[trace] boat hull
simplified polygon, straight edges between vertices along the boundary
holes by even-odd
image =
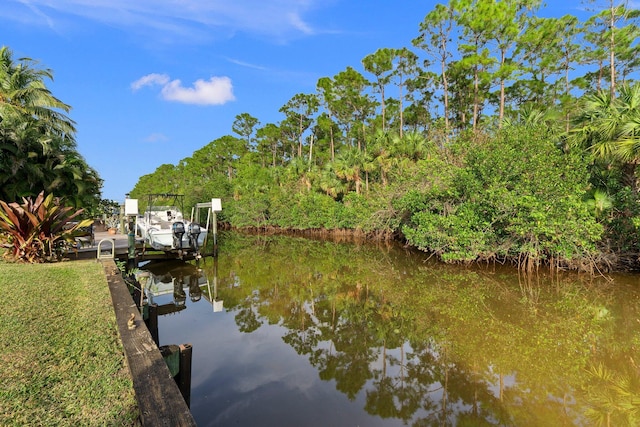
[[[152,227],[147,230],[146,235],[142,237],[148,245],[157,250],[165,251],[182,250],[199,250],[204,244],[207,229],[202,229],[197,239],[197,247],[191,238],[185,233],[182,237],[181,241],[175,241],[178,239],[174,239],[174,235],[171,229],[159,229]]]

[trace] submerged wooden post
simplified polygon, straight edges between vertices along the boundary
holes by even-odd
[[[147,325],[150,333],[154,342],[159,346],[159,340],[158,317],[158,306],[155,302],[154,304],[148,305],[148,314]]]
[[[180,352],[180,357],[179,359],[180,367],[177,379],[178,388],[179,388],[186,402],[188,407],[190,407],[191,378],[192,362],[192,348],[191,344],[184,344],[179,346]]]
[[[175,345],[169,345],[160,347],[160,351],[164,360],[180,391],[188,407],[190,406],[191,377],[192,357],[192,348],[191,344],[184,344],[179,346]]]
[[[165,362],[174,381],[177,376],[179,372],[180,365],[179,360],[179,346],[175,345],[167,345],[159,347],[159,349],[161,354]]]

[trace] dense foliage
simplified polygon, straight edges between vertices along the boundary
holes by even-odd
[[[351,66],[333,76],[318,79],[316,94],[297,94],[279,110],[283,115],[281,122],[262,124],[248,113],[238,115],[231,129],[237,135],[218,138],[176,165],[162,165],[155,173],[141,178],[131,194],[136,198],[146,193],[178,190],[191,197],[190,204],[220,196],[224,201],[223,219],[235,226],[278,227],[301,229],[347,229],[370,234],[404,237],[410,243],[452,262],[485,259],[508,259],[530,269],[544,261],[559,267],[588,268],[636,263],[640,222],[636,168],[640,158],[638,139],[640,132],[640,85],[636,83],[640,58],[638,14],[627,1],[586,1],[587,8],[594,14],[584,21],[569,15],[558,18],[544,18],[540,0],[451,0],[427,13],[409,47],[381,48],[362,59],[362,68],[369,78]]]
[[[453,181],[449,185],[435,187],[424,194],[411,189],[402,200],[413,217],[402,228],[408,240],[419,248],[438,253],[445,260],[469,260],[513,257],[530,269],[542,259],[573,260],[587,258],[593,253],[602,231],[583,199],[588,183],[587,164],[580,155],[562,153],[556,146],[552,133],[541,127],[507,126],[487,141],[474,143],[466,149],[465,164],[455,169]]]

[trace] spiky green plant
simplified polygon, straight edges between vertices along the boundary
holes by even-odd
[[[599,189],[595,189],[592,194],[592,197],[586,200],[586,202],[590,209],[595,213],[596,217],[600,217],[603,213],[609,210],[613,207],[613,201],[612,197],[607,194],[606,191]]]
[[[0,200],[0,233],[6,235],[10,250],[4,255],[16,261],[22,262],[37,263],[54,260],[59,257],[58,249],[60,243],[65,241],[73,243],[74,237],[80,233],[79,229],[91,225],[93,220],[86,220],[76,223],[69,227],[69,223],[82,213],[82,209],[74,211],[74,208],[61,206],[59,199],[55,198],[52,193],[46,197],[42,191],[34,200],[24,197],[22,205],[16,202],[8,203]]]

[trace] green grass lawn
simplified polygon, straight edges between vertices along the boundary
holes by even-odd
[[[134,392],[119,338],[108,286],[100,263],[93,261],[76,261],[59,263],[30,265],[0,263],[0,361],[0,426],[40,425],[45,426],[134,426],[138,416]]]

